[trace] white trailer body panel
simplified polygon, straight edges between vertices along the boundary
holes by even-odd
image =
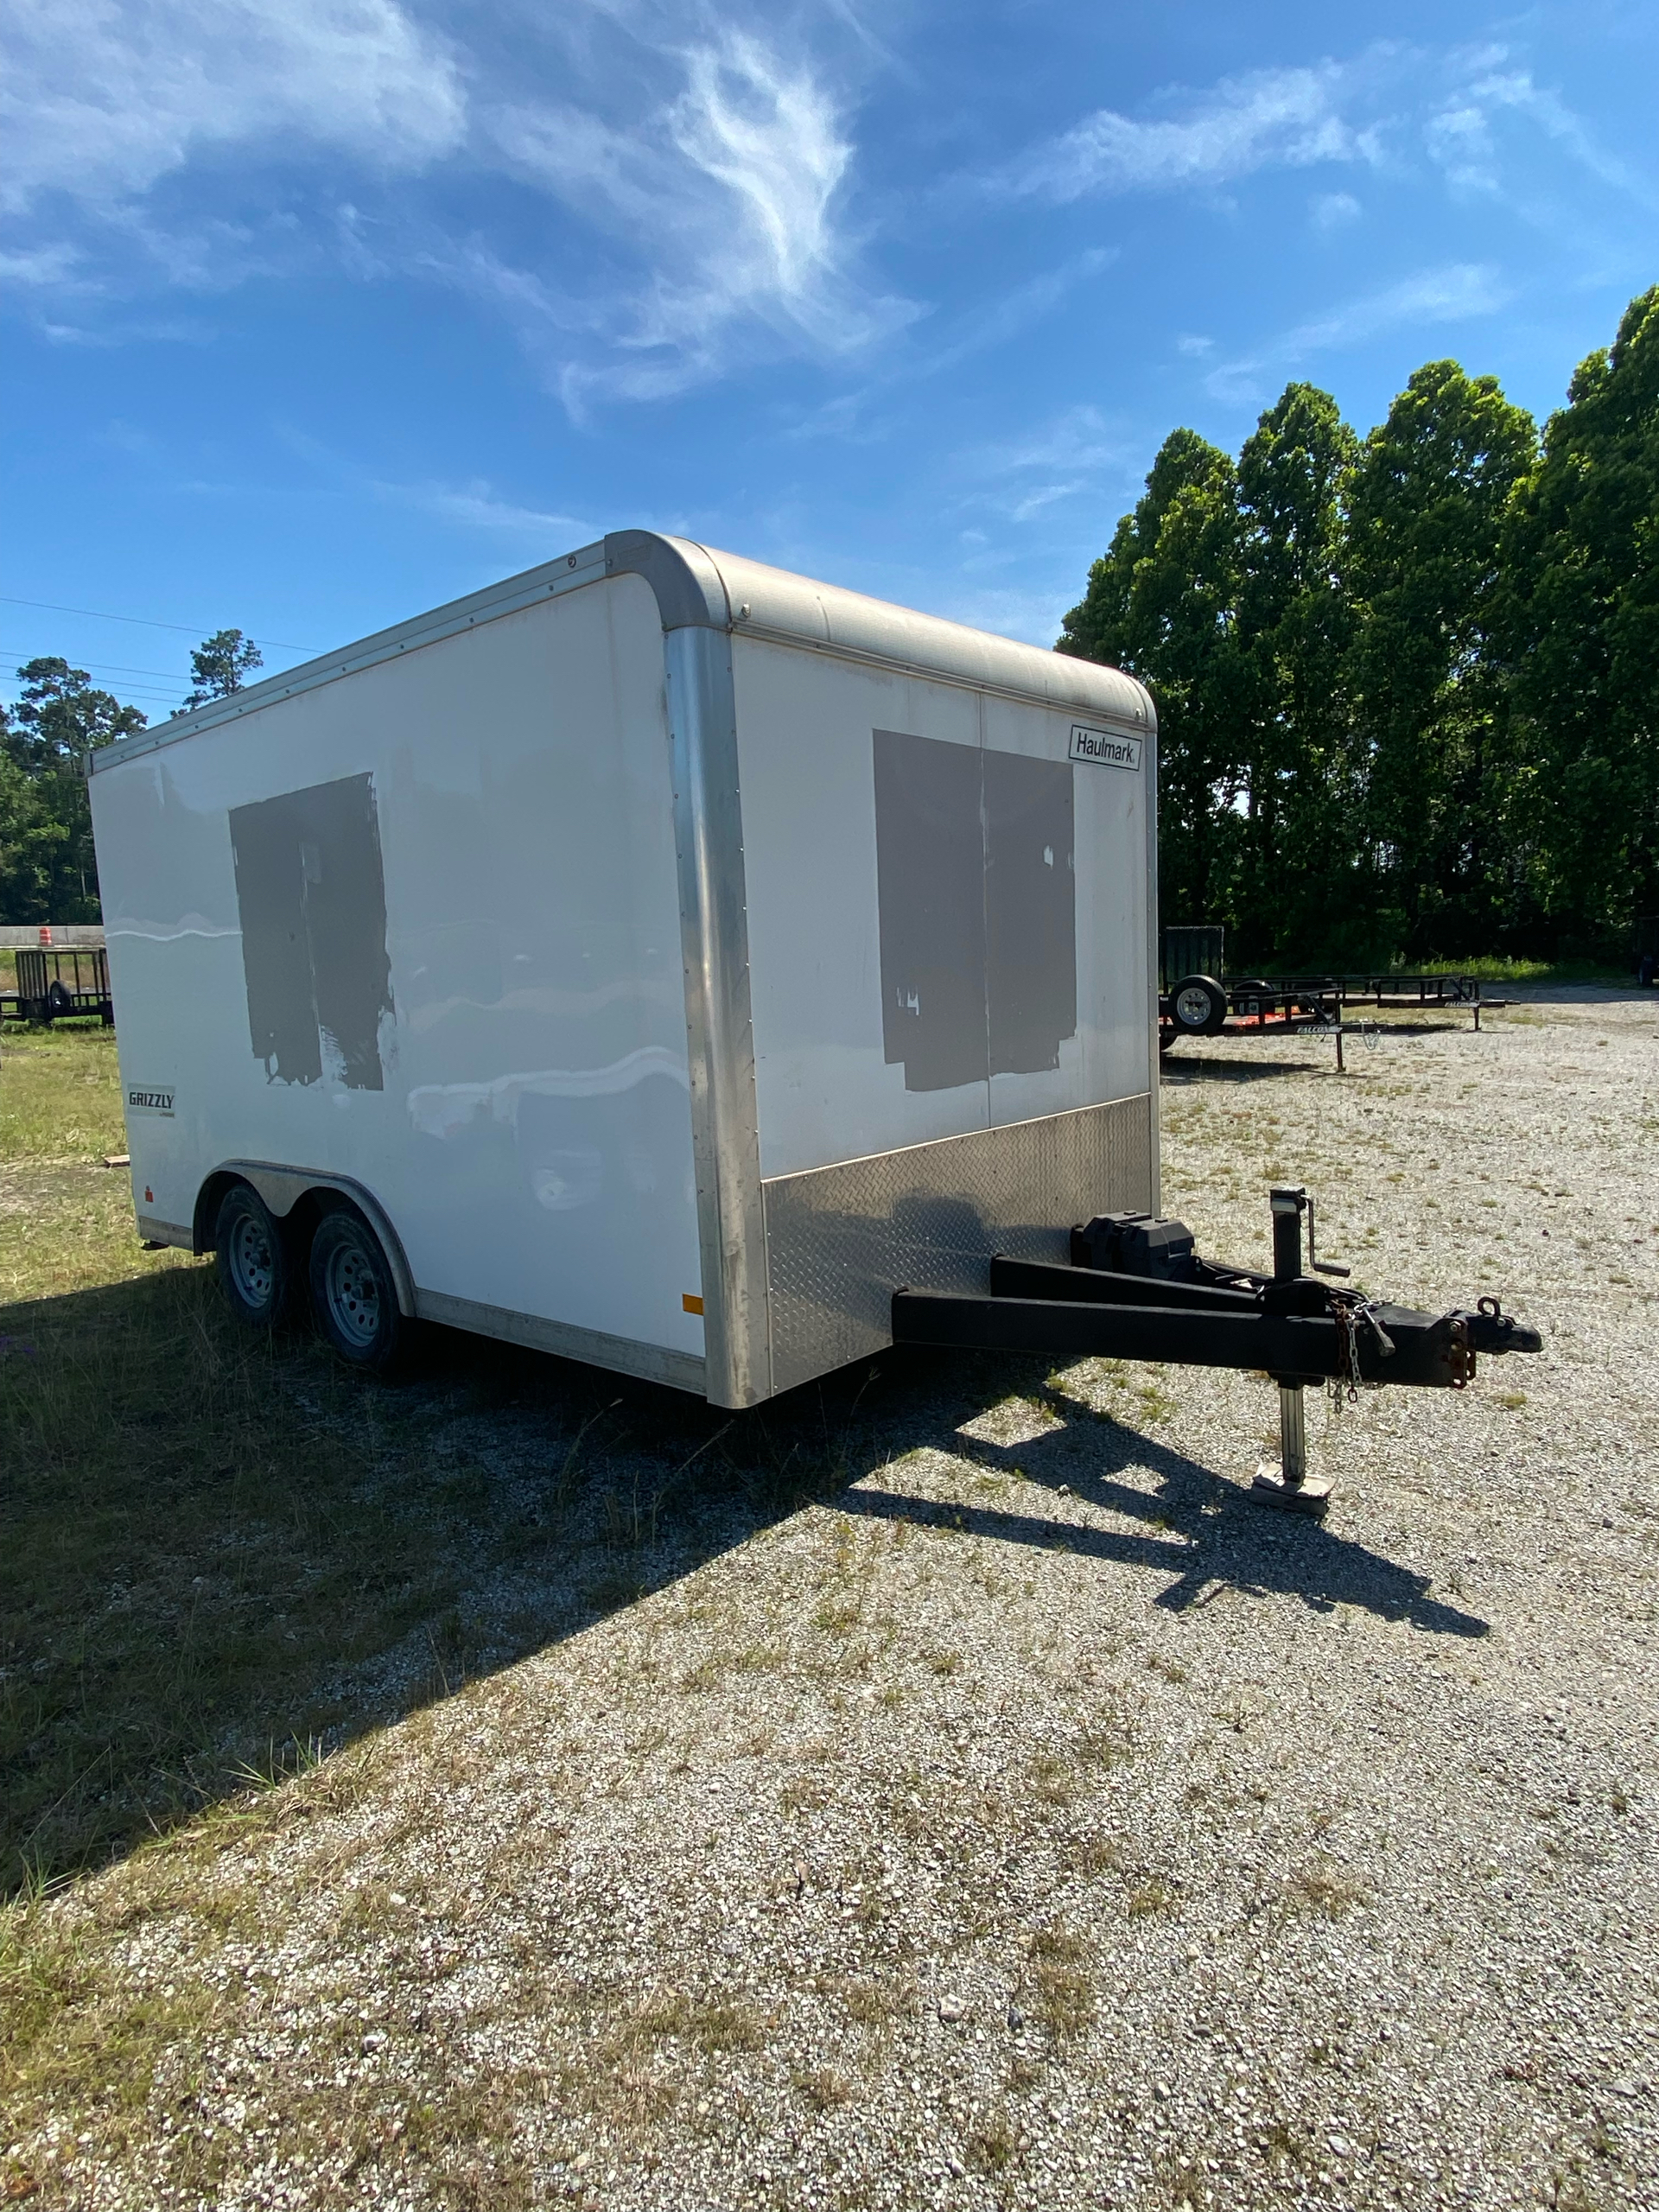
[[[95,777],[93,789],[124,1084],[171,1101],[167,1114],[129,1107],[135,1191],[148,1229],[188,1241],[206,1173],[234,1159],[324,1173],[366,1190],[396,1228],[424,1312],[459,1321],[512,1315],[672,1354],[661,1371],[700,1381],[702,1323],[682,1304],[701,1284],[660,620],[649,587],[627,575],[554,599],[219,725]],[[362,861],[349,842],[331,854],[327,802],[308,839],[288,796],[351,790],[367,779],[385,896],[378,923],[388,1001],[353,1068],[327,1028],[328,1004],[299,1008],[299,1036],[274,1034],[248,963],[249,932],[302,926],[301,914],[260,909],[257,870],[321,874]],[[376,956],[373,912],[342,918],[368,926],[371,942],[354,944],[314,896],[308,953],[318,974]],[[579,1336],[540,1340],[592,1352]]]
[[[315,1187],[345,1191],[381,1234],[406,1311],[630,1370],[744,1406],[888,1343],[895,1287],[978,1288],[991,1250],[1063,1259],[1074,1221],[1157,1202],[1154,717],[1132,679],[677,541],[629,531],[93,756],[92,798],[141,1230],[202,1249],[227,1174],[251,1180],[280,1215]]]
[[[1145,779],[1068,760],[1074,714],[746,639],[734,640],[761,1175],[766,1179],[1025,1121],[1147,1090]],[[883,925],[891,929],[896,899],[880,880],[874,751],[906,735],[976,753],[1051,763],[1070,800],[1069,839],[1033,823],[1033,861],[1054,880],[1075,925],[1053,957],[1074,963],[1074,981],[1044,973],[1042,943],[1009,980],[1018,994],[1062,982],[1051,1056],[1039,1049],[1021,1056],[1038,1065],[997,1067],[985,1038],[946,1039],[936,1076],[963,1073],[948,1049],[953,1041],[981,1065],[965,1081],[931,1080],[930,1071],[888,1058],[892,1011],[883,1006]],[[995,1012],[969,986],[962,1012],[987,1026]],[[965,969],[984,963],[962,948]]]

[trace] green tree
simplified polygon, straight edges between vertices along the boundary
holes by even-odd
[[[1420,368],[1362,448],[1351,484],[1346,577],[1355,632],[1347,664],[1366,792],[1366,832],[1381,904],[1398,914],[1401,948],[1412,957],[1470,953],[1491,948],[1511,911],[1512,779],[1504,741],[1506,692],[1495,642],[1506,509],[1535,461],[1536,436],[1530,416],[1505,400],[1493,377],[1470,378],[1449,359]]]
[[[1241,742],[1246,827],[1233,919],[1240,963],[1263,966],[1276,958],[1295,964],[1369,956],[1370,944],[1357,940],[1351,917],[1366,901],[1356,878],[1359,792],[1345,678],[1352,626],[1343,580],[1348,489],[1358,444],[1332,397],[1307,384],[1293,383],[1241,448],[1238,474],[1243,524],[1239,638],[1246,669],[1249,728]]]
[[[1058,651],[1121,666],[1147,683],[1159,710],[1160,901],[1165,921],[1208,920],[1228,913],[1243,831],[1246,777],[1242,755],[1249,673],[1240,647],[1237,622],[1242,556],[1237,477],[1230,457],[1185,428],[1167,437],[1154,461],[1142,499],[1119,524],[1109,551],[1091,566],[1085,598],[1064,618]]]
[[[145,714],[92,685],[88,674],[57,657],[35,658],[17,671],[22,694],[10,709],[0,709],[0,742],[7,772],[0,777],[0,917],[10,922],[96,922],[99,918],[96,866],[81,755],[144,728]]]
[[[264,665],[262,652],[239,629],[229,628],[213,634],[191,653],[194,685],[179,713],[187,712],[233,694],[241,688],[245,677]]]
[[[1634,915],[1659,912],[1659,285],[1630,303],[1611,350],[1592,353],[1572,378],[1567,405],[1548,423],[1541,463],[1513,505],[1506,542],[1507,609],[1521,818],[1541,941],[1548,949],[1623,954]]]

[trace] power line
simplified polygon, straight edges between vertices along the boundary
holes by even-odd
[[[175,672],[172,671],[158,671],[118,664],[110,664],[88,660],[85,664],[87,671],[100,671],[151,676],[174,681]],[[0,655],[27,654],[29,649],[0,646]],[[187,679],[182,672],[177,674],[177,680],[182,682]]]
[[[136,618],[29,600],[0,594],[0,604],[23,606],[45,611],[51,611],[177,632],[200,639],[202,633],[191,626],[156,621],[147,618]],[[325,650],[268,638],[264,641],[282,649],[312,653]]]

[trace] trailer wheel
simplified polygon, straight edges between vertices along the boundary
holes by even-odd
[[[393,1278],[377,1236],[359,1214],[342,1206],[324,1215],[310,1244],[308,1274],[312,1306],[319,1330],[346,1363],[367,1371],[384,1373],[394,1364],[406,1341],[409,1331],[399,1309]]]
[[[247,1326],[265,1331],[276,1328],[286,1319],[292,1302],[295,1271],[286,1236],[256,1192],[249,1185],[233,1183],[220,1203],[215,1225],[215,1262],[219,1281],[234,1316]]]
[[[1196,974],[1179,981],[1170,995],[1171,1011],[1177,1033],[1190,1035],[1215,1035],[1222,1030],[1228,1009],[1227,997],[1219,982],[1210,977]]]

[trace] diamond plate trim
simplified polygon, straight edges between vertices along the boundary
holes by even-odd
[[[1151,1208],[1153,1192],[1151,1096],[1141,1094],[1106,1104],[929,1143],[764,1182],[772,1389],[779,1392],[891,1344],[891,1294],[899,1287],[942,1291],[982,1291],[992,1252],[1039,1261],[1068,1261],[1070,1228],[1101,1212]]]

